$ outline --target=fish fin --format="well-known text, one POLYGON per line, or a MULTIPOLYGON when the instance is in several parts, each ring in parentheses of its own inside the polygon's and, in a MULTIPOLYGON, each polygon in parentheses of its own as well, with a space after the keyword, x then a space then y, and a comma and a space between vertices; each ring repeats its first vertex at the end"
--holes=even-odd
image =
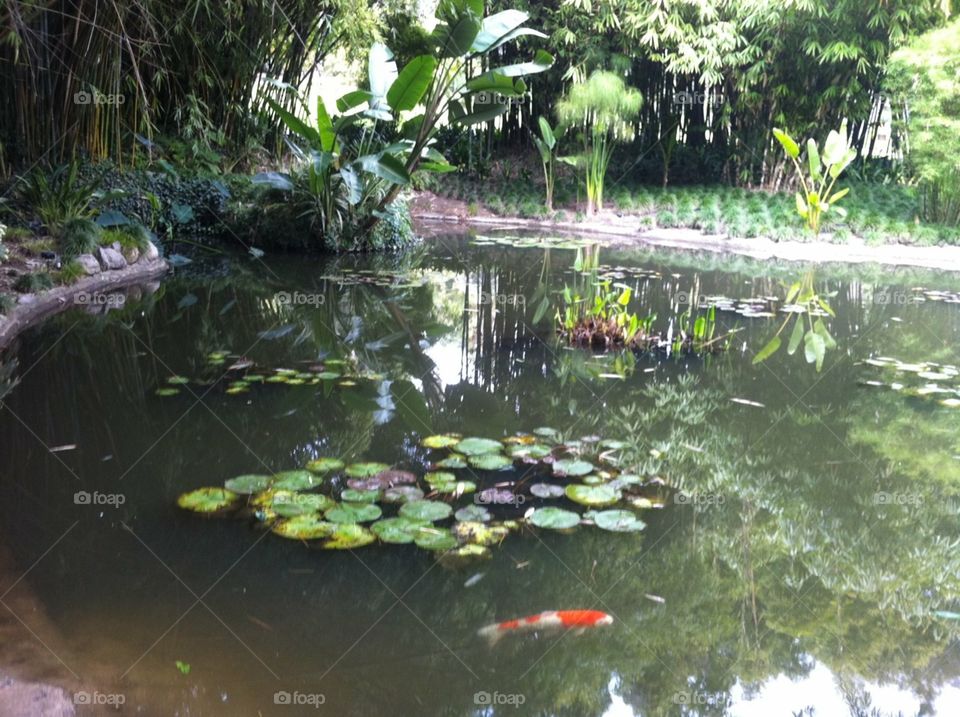
POLYGON ((492 649, 503 636, 504 632, 500 629, 498 624, 492 624, 481 628, 478 631, 478 635, 486 639, 489 647, 492 649))

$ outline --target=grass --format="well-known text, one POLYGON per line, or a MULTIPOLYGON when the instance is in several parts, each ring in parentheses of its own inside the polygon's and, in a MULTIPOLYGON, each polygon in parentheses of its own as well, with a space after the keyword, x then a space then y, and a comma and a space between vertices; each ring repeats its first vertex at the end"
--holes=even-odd
MULTIPOLYGON (((741 238, 763 237, 776 241, 813 241, 797 213, 793 194, 771 193, 724 186, 685 186, 681 187, 627 186, 607 187, 607 209, 623 216, 639 216, 652 226, 698 229, 706 233, 741 238)), ((844 220, 837 215, 827 218, 819 240, 837 243, 849 243, 860 240, 869 245, 900 243, 918 245, 960 244, 960 228, 919 222, 920 199, 915 188, 890 184, 849 182, 850 192, 841 205, 849 212, 844 220)), ((436 190, 439 194, 452 198, 471 196, 492 213, 503 216, 550 218, 543 208, 542 187, 519 178, 478 180, 462 174, 450 174, 436 190)), ((582 215, 578 209, 585 199, 582 188, 579 193, 575 182, 570 177, 558 178, 554 219, 561 213, 568 218, 571 214, 579 221, 582 215)))

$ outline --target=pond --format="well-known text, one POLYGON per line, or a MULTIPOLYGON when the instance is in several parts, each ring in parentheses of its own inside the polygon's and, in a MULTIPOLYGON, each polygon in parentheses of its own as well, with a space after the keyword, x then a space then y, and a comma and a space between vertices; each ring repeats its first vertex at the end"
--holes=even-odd
MULTIPOLYGON (((309 260, 287 257, 212 259, 181 268, 154 292, 137 292, 109 312, 74 309, 23 335, 7 361, 21 381, 6 394, 0 418, 0 532, 16 566, 14 591, 30 591, 54 629, 44 644, 87 690, 123 697, 123 711, 149 714, 658 715, 960 715, 960 523, 960 412, 949 399, 957 385, 960 280, 944 272, 818 267, 815 282, 837 314, 827 322, 837 343, 820 370, 783 349, 759 366, 750 360, 781 324, 776 311, 718 311, 722 330, 738 329, 726 351, 705 356, 653 354, 604 358, 558 344, 551 319, 564 283, 571 281, 577 242, 440 236, 408 255, 309 260), (628 506, 646 526, 636 532, 611 532, 590 524, 559 532, 520 524, 476 563, 454 564, 414 545, 374 544, 352 550, 325 550, 263 530, 248 514, 206 519, 176 506, 180 494, 240 476, 298 469, 320 457, 381 462, 421 477, 438 457, 420 442, 435 433, 500 439, 546 427, 569 440, 618 440, 641 466, 653 498, 628 506), (548 610, 602 610, 614 622, 582 630, 519 630, 490 645, 477 634, 483 626, 548 610), (206 385, 240 357, 268 375, 282 367, 307 376, 301 381, 206 385), (333 366, 338 376, 314 381, 308 373, 333 366), (533 322, 544 295, 554 307, 533 322)), ((802 270, 796 266, 689 254, 606 248, 599 254, 606 274, 633 287, 633 308, 655 314, 663 331, 694 294, 734 299, 780 297, 802 270)), ((467 467, 455 474, 486 486, 518 479, 518 470, 498 474, 467 467)), ((582 508, 561 496, 512 506, 519 521, 530 507, 582 508)))

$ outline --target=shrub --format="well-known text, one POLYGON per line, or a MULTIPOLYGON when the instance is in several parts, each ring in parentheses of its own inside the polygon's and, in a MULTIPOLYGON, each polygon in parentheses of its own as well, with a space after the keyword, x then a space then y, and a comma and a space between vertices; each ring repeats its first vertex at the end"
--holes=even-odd
POLYGON ((63 264, 56 277, 61 284, 66 285, 72 285, 85 276, 85 271, 82 265, 73 258, 63 264))
POLYGON ((53 288, 54 284, 53 278, 48 272, 42 271, 40 272, 24 274, 19 276, 13 285, 14 290, 23 293, 35 293, 53 288))
POLYGON ((146 229, 137 222, 124 225, 116 226, 103 230, 100 239, 100 245, 109 246, 115 243, 119 243, 122 251, 133 249, 140 251, 145 251, 150 241, 150 236, 146 229))
POLYGON ((12 310, 16 303, 12 295, 5 293, 0 293, 0 314, 6 315, 12 310))
POLYGON ((72 257, 82 254, 94 252, 99 245, 103 229, 91 219, 86 217, 76 217, 66 222, 63 226, 60 238, 60 250, 63 256, 72 257))

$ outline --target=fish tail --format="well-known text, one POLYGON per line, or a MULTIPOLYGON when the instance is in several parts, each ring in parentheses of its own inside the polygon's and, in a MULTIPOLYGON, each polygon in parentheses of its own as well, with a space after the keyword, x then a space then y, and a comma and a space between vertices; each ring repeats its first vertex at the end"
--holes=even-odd
POLYGON ((489 647, 493 648, 497 643, 503 637, 504 631, 500 629, 499 624, 493 624, 482 627, 478 631, 478 635, 481 637, 486 639, 489 647))

